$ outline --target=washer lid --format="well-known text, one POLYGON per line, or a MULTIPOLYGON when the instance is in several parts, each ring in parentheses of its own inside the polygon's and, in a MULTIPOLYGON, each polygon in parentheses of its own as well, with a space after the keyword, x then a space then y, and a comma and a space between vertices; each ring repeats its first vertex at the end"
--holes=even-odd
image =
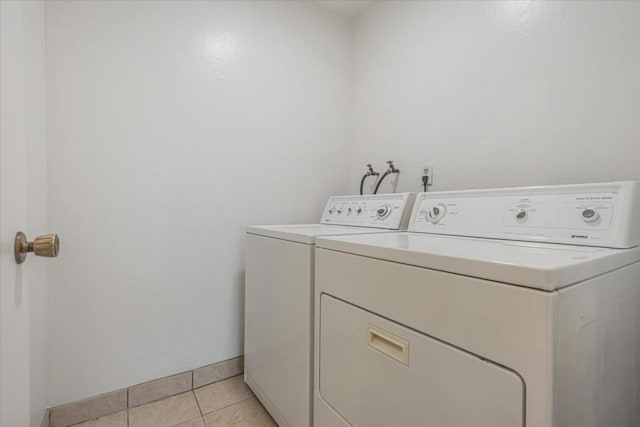
POLYGON ((616 269, 640 260, 640 248, 624 249, 615 249, 553 244, 485 239, 463 237, 430 235, 416 233, 397 232, 384 234, 319 238, 316 243, 317 247, 374 258, 507 283, 550 291, 576 283, 616 269))
POLYGON ((387 233, 395 231, 382 229, 363 227, 316 224, 299 224, 297 225, 254 226, 249 226, 245 229, 248 234, 252 234, 307 244, 315 244, 316 237, 321 236, 350 235, 368 233, 387 233))

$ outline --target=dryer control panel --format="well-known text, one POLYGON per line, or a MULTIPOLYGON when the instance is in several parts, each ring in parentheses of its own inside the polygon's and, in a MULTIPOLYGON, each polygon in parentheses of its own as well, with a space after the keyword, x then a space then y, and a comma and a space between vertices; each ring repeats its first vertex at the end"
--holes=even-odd
POLYGON ((326 204, 320 223, 327 224, 369 227, 396 230, 402 230, 406 229, 415 197, 415 193, 394 193, 390 194, 341 196, 332 196, 326 204))
POLYGON ((633 181, 608 183, 461 191, 422 193, 418 195, 409 226, 409 231, 464 236, 529 241, 537 241, 618 248, 627 248, 640 245, 640 183, 633 181))

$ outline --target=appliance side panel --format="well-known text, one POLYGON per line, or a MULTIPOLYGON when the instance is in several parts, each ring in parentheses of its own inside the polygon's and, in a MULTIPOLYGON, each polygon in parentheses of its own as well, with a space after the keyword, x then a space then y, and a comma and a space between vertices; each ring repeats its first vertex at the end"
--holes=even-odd
POLYGON ((604 426, 627 427, 638 427, 640 421, 640 262, 631 265, 558 292, 558 321, 556 329, 555 372, 555 396, 554 425, 564 427, 599 427, 604 426))
POLYGON ((622 191, 629 193, 627 197, 629 205, 627 209, 631 214, 626 217, 628 222, 622 230, 620 230, 621 235, 626 237, 627 241, 627 246, 637 246, 640 242, 640 181, 634 181, 623 187, 622 191))
POLYGON ((245 379, 280 426, 309 426, 311 410, 309 394, 312 384, 310 362, 312 357, 311 342, 312 338, 311 319, 312 313, 311 302, 313 297, 311 275, 314 246, 254 235, 247 235, 245 309, 245 379))

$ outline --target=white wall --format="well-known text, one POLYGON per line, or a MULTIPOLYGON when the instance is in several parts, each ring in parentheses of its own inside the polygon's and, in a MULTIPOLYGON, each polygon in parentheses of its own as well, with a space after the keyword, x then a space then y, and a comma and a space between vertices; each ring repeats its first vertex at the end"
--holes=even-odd
POLYGON ((47 403, 47 260, 30 256, 24 265, 16 265, 13 254, 14 234, 21 229, 31 238, 47 232, 46 138, 44 48, 44 4, 39 1, 22 2, 14 1, 1 1, 0 6, 0 228, 1 255, 0 260, 0 427, 39 426, 47 403))
POLYGON ((244 224, 315 221, 327 195, 355 192, 367 161, 384 170, 384 160, 393 159, 402 171, 395 189, 418 191, 422 163, 435 164, 435 190, 640 178, 640 2, 376 2, 353 23, 305 2, 235 2, 71 1, 46 3, 47 83, 50 230, 62 234, 62 257, 50 266, 50 365, 52 406, 236 356, 242 353, 243 287, 242 237, 244 224))
MULTIPOLYGON (((384 169, 384 160, 393 159, 401 170, 397 190, 420 191, 421 165, 434 164, 435 180, 432 190, 587 182, 640 178, 640 2, 461 2, 429 2, 407 1, 403 2, 376 2, 357 21, 355 27, 355 139, 350 162, 350 189, 355 192, 366 162, 373 161, 379 169, 384 169)), ((384 185, 381 191, 390 191, 392 185, 384 185)))
POLYGON ((328 195, 346 192, 348 167, 343 154, 349 139, 351 58, 350 29, 347 19, 304 2, 111 2, 56 1, 46 3, 46 16, 49 164, 49 215, 51 229, 60 234, 62 244, 59 262, 50 264, 50 297, 51 405, 60 404, 243 354, 243 229, 246 224, 316 221, 328 195))

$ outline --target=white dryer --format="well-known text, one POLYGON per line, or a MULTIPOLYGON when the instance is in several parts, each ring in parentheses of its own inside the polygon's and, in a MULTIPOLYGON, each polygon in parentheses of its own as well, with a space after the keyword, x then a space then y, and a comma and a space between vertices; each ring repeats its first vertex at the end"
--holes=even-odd
POLYGON ((640 427, 640 199, 638 182, 611 183, 418 194, 408 232, 373 235, 324 237, 316 240, 316 276, 314 410, 315 427, 353 426, 358 427, 640 427))
POLYGON ((312 425, 312 395, 314 264, 315 239, 319 236, 383 233, 407 229, 415 194, 410 193, 331 197, 324 210, 319 224, 267 226, 252 226, 247 228, 245 307, 245 381, 253 391, 280 426, 307 427, 312 425))

